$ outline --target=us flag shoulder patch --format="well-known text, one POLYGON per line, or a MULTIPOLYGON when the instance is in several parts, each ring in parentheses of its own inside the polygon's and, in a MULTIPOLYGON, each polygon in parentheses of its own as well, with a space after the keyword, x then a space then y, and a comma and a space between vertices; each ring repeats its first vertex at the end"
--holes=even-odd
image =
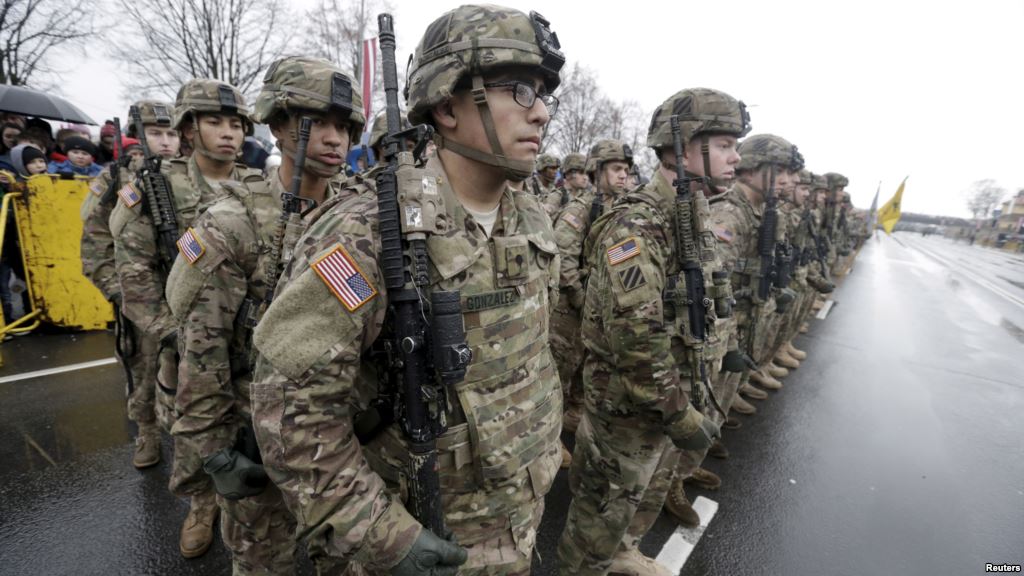
POLYGON ((733 235, 731 231, 721 226, 714 226, 713 229, 715 236, 720 240, 727 243, 731 243, 733 239, 733 235))
POLYGON ((180 253, 186 258, 190 264, 193 264, 201 258, 205 252, 205 247, 203 246, 194 230, 190 227, 179 239, 176 243, 180 253))
POLYGON ((610 265, 616 265, 628 260, 640 254, 640 246, 636 237, 632 237, 612 247, 607 250, 607 257, 610 265))
POLYGON ((560 218, 566 222, 576 230, 580 230, 582 226, 582 223, 578 217, 570 213, 566 213, 560 218))
POLYGON ((131 208, 138 204, 141 200, 141 196, 132 184, 130 182, 118 190, 117 194, 125 205, 129 208, 131 208))
POLYGON ((311 265, 314 270, 331 291, 343 304, 349 312, 353 312, 367 302, 373 299, 378 293, 350 255, 342 246, 339 245, 311 265))

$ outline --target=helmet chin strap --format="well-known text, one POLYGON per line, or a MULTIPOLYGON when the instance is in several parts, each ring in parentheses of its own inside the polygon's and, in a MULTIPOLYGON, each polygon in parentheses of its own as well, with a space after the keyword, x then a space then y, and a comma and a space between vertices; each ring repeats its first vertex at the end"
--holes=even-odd
POLYGON ((462 156, 487 165, 503 169, 507 179, 517 182, 527 179, 533 172, 534 166, 533 162, 513 160, 505 156, 498 137, 486 97, 486 89, 483 84, 483 76, 475 75, 472 79, 472 96, 480 114, 483 126, 491 147, 491 153, 487 153, 443 137, 439 133, 435 133, 434 141, 439 149, 445 149, 462 156))

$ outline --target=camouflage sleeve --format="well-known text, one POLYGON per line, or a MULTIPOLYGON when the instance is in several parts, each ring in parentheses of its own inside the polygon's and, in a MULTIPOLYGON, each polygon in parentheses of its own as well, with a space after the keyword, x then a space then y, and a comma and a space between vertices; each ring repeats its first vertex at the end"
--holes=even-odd
POLYGON ((609 226, 610 231, 589 256, 593 266, 591 279, 587 291, 587 310, 597 308, 606 333, 610 356, 615 359, 616 379, 621 382, 625 396, 636 411, 646 415, 661 426, 674 442, 690 436, 696 429, 689 414, 692 410, 682 389, 677 359, 672 354, 671 326, 666 324, 662 294, 666 281, 667 253, 663 248, 665 239, 647 220, 628 216, 609 226))
MULTIPOLYGON (((717 203, 712 205, 711 218, 711 225, 716 237, 716 252, 722 264, 723 268, 730 272, 735 270, 738 261, 743 257, 742 244, 743 239, 740 224, 740 218, 734 206, 724 203, 717 203)), ((743 286, 733 286, 734 290, 744 288, 743 286)))
POLYGON ((110 206, 105 206, 100 203, 100 198, 109 185, 109 178, 104 177, 108 172, 103 172, 90 185, 91 192, 84 203, 82 209, 84 217, 83 230, 80 246, 80 254, 82 262, 82 272, 100 291, 107 300, 112 299, 120 290, 114 259, 114 241, 110 230, 109 221, 112 210, 110 206))
POLYGON ((311 552, 359 562, 374 573, 385 572, 406 556, 422 528, 397 499, 390 496, 382 480, 369 466, 353 433, 353 415, 357 385, 373 385, 359 378, 361 355, 379 333, 387 307, 371 228, 364 213, 372 210, 365 204, 362 211, 338 215, 333 211, 311 226, 277 289, 278 295, 256 329, 254 343, 259 352, 256 373, 252 388, 253 418, 264 464, 298 522, 297 537, 307 542, 311 552), (327 269, 332 264, 350 265, 373 292, 354 297, 343 290, 327 269))
POLYGON ((114 238, 115 264, 119 282, 122 288, 123 312, 135 325, 154 338, 161 339, 176 331, 177 326, 164 297, 164 280, 159 263, 159 255, 153 227, 148 217, 142 213, 141 204, 130 208, 119 200, 111 215, 110 222, 111 232, 114 238))
POLYGON ((568 299, 569 305, 574 309, 578 310, 582 308, 585 296, 583 282, 583 276, 580 269, 583 246, 585 240, 583 219, 579 213, 580 203, 570 203, 561 213, 553 225, 555 241, 558 247, 561 259, 559 281, 559 288, 568 299))
POLYGON ((247 275, 242 267, 246 260, 240 249, 255 245, 256 237, 243 213, 231 219, 217 219, 221 203, 217 203, 193 224, 193 235, 203 248, 201 255, 192 263, 185 257, 177 258, 168 280, 167 299, 170 308, 179 324, 179 349, 183 361, 179 363, 178 384, 175 403, 179 416, 173 426, 172 434, 190 437, 203 457, 233 444, 238 426, 234 409, 235 397, 232 379, 231 347, 237 314, 247 293, 247 275))
POLYGON ((542 206, 552 221, 557 217, 558 213, 562 206, 561 202, 562 196, 562 190, 556 188, 545 195, 542 201, 542 206))

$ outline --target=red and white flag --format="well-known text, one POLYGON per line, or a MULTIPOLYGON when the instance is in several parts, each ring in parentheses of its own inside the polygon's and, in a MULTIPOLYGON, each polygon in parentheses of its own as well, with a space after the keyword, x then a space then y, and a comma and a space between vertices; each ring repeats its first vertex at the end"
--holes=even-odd
POLYGON ((376 75, 378 41, 376 37, 363 40, 362 47, 362 62, 361 66, 362 76, 361 80, 363 104, 366 121, 364 131, 370 131, 373 121, 373 86, 376 75))

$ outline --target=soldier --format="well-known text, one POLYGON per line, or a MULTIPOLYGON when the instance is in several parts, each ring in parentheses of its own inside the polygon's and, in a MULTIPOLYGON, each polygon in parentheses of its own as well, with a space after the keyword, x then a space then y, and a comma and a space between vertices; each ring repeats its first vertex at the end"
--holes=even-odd
POLYGON ((503 7, 467 5, 448 12, 429 26, 410 63, 406 85, 409 121, 434 126, 437 155, 427 161, 415 183, 436 199, 438 229, 426 243, 428 292, 460 289, 466 340, 472 351, 472 364, 439 408, 444 414, 447 430, 437 438, 437 460, 444 519, 459 547, 425 529, 408 511, 410 447, 397 423, 387 424, 374 436, 358 442, 353 429, 373 420, 353 417, 378 399, 378 377, 390 386, 397 367, 377 365, 383 343, 393 343, 394 323, 387 310, 393 303, 383 280, 380 222, 376 194, 369 192, 322 208, 313 219, 253 339, 260 356, 252 389, 254 423, 267 472, 282 492, 313 557, 352 560, 375 574, 454 574, 484 575, 528 574, 544 500, 560 464, 561 395, 548 343, 548 319, 557 288, 558 255, 548 219, 533 194, 511 192, 506 180, 522 181, 531 175, 545 125, 558 105, 553 95, 564 59, 545 19, 503 7))
MULTIPOLYGON (((583 394, 582 370, 584 347, 579 335, 587 272, 583 254, 583 245, 594 221, 618 198, 624 194, 626 177, 633 164, 633 154, 629 146, 615 140, 601 140, 591 148, 590 157, 596 184, 570 200, 558 215, 553 227, 561 259, 559 278, 560 296, 551 319, 551 348, 557 367, 562 388, 564 409, 563 430, 575 433, 582 412, 583 394)), ((563 467, 567 467, 572 456, 563 446, 563 467)))
POLYGON ((295 574, 295 520, 285 508, 278 490, 268 483, 258 455, 246 441, 253 438, 249 394, 251 375, 251 334, 304 225, 296 213, 282 211, 282 201, 289 192, 296 172, 296 150, 301 116, 312 120, 298 195, 303 203, 319 203, 341 192, 345 177, 340 174, 351 142, 359 137, 365 122, 358 84, 327 61, 303 57, 287 57, 270 65, 251 119, 269 125, 283 153, 282 165, 268 181, 250 175, 241 185, 228 183, 223 186, 229 192, 205 211, 179 243, 181 254, 171 272, 167 290, 168 304, 180 323, 179 337, 181 356, 176 404, 179 415, 173 432, 195 446, 217 488, 221 517, 221 534, 233 557, 234 574, 295 574), (198 252, 186 249, 193 242, 204 248, 198 252))
POLYGON ((579 196, 590 188, 590 180, 586 173, 586 156, 578 153, 571 153, 565 157, 562 163, 561 170, 563 178, 562 186, 553 189, 543 199, 543 205, 553 222, 558 213, 571 199, 579 196))
POLYGON ((539 201, 543 201, 549 193, 555 190, 555 186, 560 162, 556 156, 549 154, 541 154, 538 158, 536 164, 536 172, 528 181, 528 186, 527 190, 531 193, 535 194, 539 201))
MULTIPOLYGON (((386 114, 381 112, 373 122, 368 143, 373 152, 375 160, 379 165, 383 157, 382 141, 387 132, 386 114)), ((405 149, 411 151, 416 143, 414 140, 407 139, 404 141, 405 149)), ((401 129, 406 130, 411 128, 411 124, 405 118, 401 118, 401 129)), ((367 178, 372 177, 367 174, 367 178)))
MULTIPOLYGON (((241 150, 245 134, 253 130, 243 95, 230 85, 214 80, 197 79, 187 82, 177 94, 171 127, 177 130, 194 151, 191 157, 162 163, 161 170, 170 185, 179 234, 184 234, 196 218, 222 193, 221 184, 229 180, 240 181, 259 172, 234 162, 241 150)), ((110 225, 115 245, 115 261, 122 292, 124 314, 139 328, 158 343, 157 410, 166 410, 172 423, 175 419, 174 397, 178 376, 177 324, 164 296, 167 277, 174 254, 166 254, 158 241, 145 195, 139 186, 121 188, 119 201, 111 216, 110 225)), ((179 549, 184 557, 193 558, 204 554, 212 542, 214 521, 218 510, 210 478, 202 470, 202 462, 194 446, 185 439, 175 438, 175 452, 170 487, 175 496, 190 498, 190 510, 181 529, 179 549)))
POLYGON ((649 184, 628 194, 594 224, 583 250, 590 268, 583 309, 582 332, 586 353, 584 373, 585 411, 578 429, 570 477, 573 498, 558 549, 561 574, 669 574, 668 570, 636 548, 659 514, 665 500, 681 450, 702 452, 719 434, 719 425, 701 412, 705 406, 690 404, 691 393, 707 394, 707 370, 721 358, 714 307, 724 305, 730 297, 711 286, 717 265, 702 184, 727 186, 736 161, 736 138, 749 130, 744 106, 729 96, 712 90, 698 89, 677 92, 654 112, 646 143, 657 152, 660 164, 649 184), (682 137, 694 162, 705 162, 700 174, 720 175, 718 183, 700 177, 683 179, 690 197, 676 195, 677 164, 670 122, 676 116, 685 127, 682 137), (683 273, 684 257, 693 257, 686 269, 702 274, 704 284, 693 287, 717 302, 709 308, 702 305, 696 316, 708 329, 706 340, 696 341, 691 331, 690 309, 675 305, 694 277, 683 273), (692 244, 695 250, 685 255, 679 244, 692 244))
POLYGON ((838 260, 841 250, 839 243, 839 225, 841 209, 840 205, 845 186, 848 185, 848 179, 840 173, 829 172, 824 175, 827 181, 828 189, 825 205, 823 209, 823 234, 828 243, 828 262, 833 276, 838 268, 838 260))
MULTIPOLYGON (((735 315, 740 346, 761 366, 768 363, 762 356, 768 336, 764 321, 779 310, 772 291, 765 300, 759 294, 761 256, 758 252, 758 237, 765 211, 766 195, 773 184, 776 190, 793 187, 803 164, 803 158, 792 144, 778 136, 768 135, 749 136, 741 145, 739 151, 742 158, 737 170, 739 180, 734 188, 723 200, 711 207, 715 233, 721 242, 723 263, 731 272, 732 288, 737 300, 735 315)), ((740 387, 749 379, 773 390, 780 389, 782 384, 770 377, 762 368, 745 374, 740 387)))
MULTIPOLYGON (((118 197, 115 190, 110 190, 113 183, 112 170, 120 169, 119 185, 123 186, 132 181, 134 172, 123 162, 116 162, 108 165, 90 185, 91 194, 86 198, 81 211, 84 220, 81 244, 82 272, 114 306, 117 324, 116 329, 117 354, 125 368, 128 379, 127 415, 138 427, 132 464, 140 470, 160 462, 160 431, 155 404, 157 342, 146 335, 121 313, 122 299, 114 258, 114 240, 110 230, 109 219, 118 197)), ((179 134, 171 127, 170 104, 147 100, 134 103, 139 110, 150 152, 168 161, 178 154, 179 134)), ((162 425, 169 432, 170 422, 164 421, 162 425)), ((129 133, 135 134, 135 126, 129 124, 129 133)))

